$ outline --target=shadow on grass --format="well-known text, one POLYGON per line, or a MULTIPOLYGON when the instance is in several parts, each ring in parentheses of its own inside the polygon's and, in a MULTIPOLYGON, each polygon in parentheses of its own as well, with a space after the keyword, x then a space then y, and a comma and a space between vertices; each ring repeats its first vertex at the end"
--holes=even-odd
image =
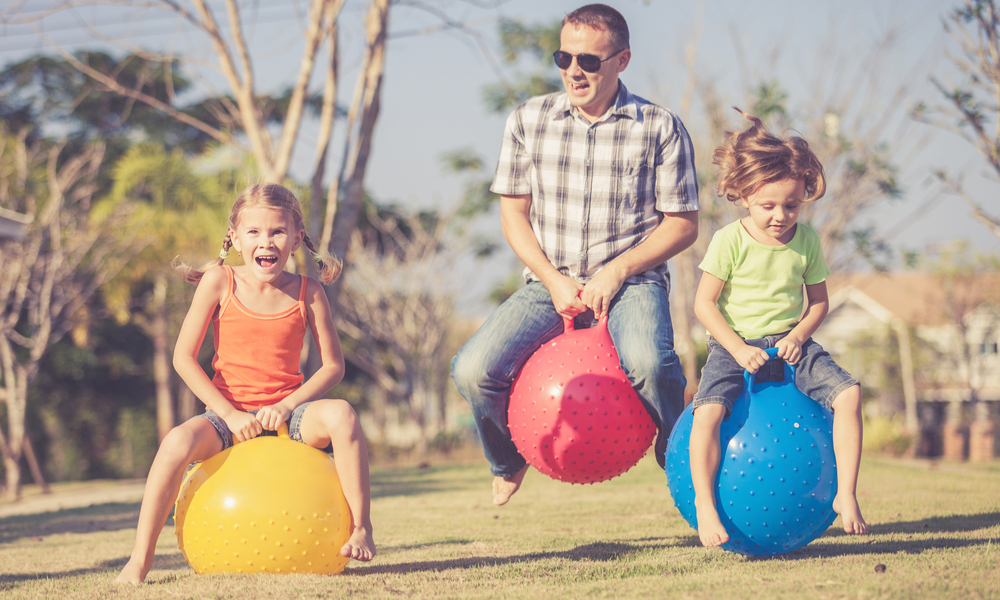
MULTIPOLYGON (((0 574, 0 592, 11 591, 23 582, 50 579, 58 579, 90 575, 99 573, 118 572, 128 562, 128 556, 117 559, 109 560, 89 568, 83 568, 57 572, 34 572, 18 574, 0 574)), ((178 554, 169 554, 155 557, 153 569, 174 571, 189 568, 182 555, 178 554)), ((170 582, 176 579, 175 575, 162 581, 154 580, 148 580, 147 585, 155 585, 170 582)))
POLYGON ((0 544, 7 543, 26 537, 41 537, 67 533, 80 534, 136 528, 140 503, 126 503, 114 502, 94 505, 86 507, 63 509, 49 512, 0 518, 0 544))
POLYGON ((557 552, 542 552, 502 557, 467 557, 441 560, 353 567, 343 570, 343 576, 363 576, 388 573, 401 574, 414 572, 437 571, 451 569, 469 569, 489 567, 559 558, 575 561, 607 562, 621 559, 640 551, 661 550, 677 546, 670 544, 638 544, 622 542, 597 542, 576 547, 570 550, 557 552))
MULTIPOLYGON (((1000 510, 983 513, 968 515, 960 515, 938 516, 920 520, 908 521, 892 521, 870 525, 870 533, 877 535, 881 534, 946 533, 951 533, 973 531, 994 526, 1000 524, 1000 510)), ((843 536, 852 536, 843 531, 838 522, 824 535, 828 537, 843 536)))
MULTIPOLYGON (((878 540, 870 540, 865 543, 838 543, 812 544, 789 554, 773 558, 788 560, 797 560, 817 558, 831 558, 843 556, 866 555, 920 554, 929 550, 941 550, 967 548, 990 545, 993 541, 988 539, 940 538, 913 540, 900 539, 878 540)), ((754 558, 751 560, 768 560, 768 558, 754 558)))

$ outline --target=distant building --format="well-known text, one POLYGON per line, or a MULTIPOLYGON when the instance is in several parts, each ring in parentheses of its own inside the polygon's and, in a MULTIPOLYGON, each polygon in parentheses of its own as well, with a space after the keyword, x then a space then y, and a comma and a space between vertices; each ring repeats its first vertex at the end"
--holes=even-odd
POLYGON ((946 420, 955 424, 963 420, 964 404, 976 402, 974 421, 992 421, 1000 400, 1000 274, 986 275, 969 280, 952 279, 926 274, 867 274, 863 276, 837 278, 830 284, 830 313, 813 337, 865 383, 865 374, 871 371, 870 357, 861 357, 855 345, 865 336, 884 339, 887 347, 898 348, 907 427, 913 432, 930 420, 946 420), (915 340, 911 339, 911 332, 937 354, 935 360, 922 363, 919 374, 914 372, 915 340))

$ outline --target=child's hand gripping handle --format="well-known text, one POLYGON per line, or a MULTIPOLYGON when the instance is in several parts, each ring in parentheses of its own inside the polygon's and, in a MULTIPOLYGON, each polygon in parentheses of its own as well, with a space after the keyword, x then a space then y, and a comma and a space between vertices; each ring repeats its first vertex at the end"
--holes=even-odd
MULTIPOLYGON (((285 439, 290 439, 290 436, 287 422, 286 422, 279 425, 276 431, 277 437, 285 439)), ((233 438, 233 444, 235 445, 241 442, 234 437, 233 438)))
MULTIPOLYGON (((744 385, 751 395, 753 394, 753 385, 755 381, 755 374, 754 374, 746 370, 744 372, 744 385)), ((785 362, 785 382, 791 382, 794 386, 795 376, 795 366, 785 362)), ((769 356, 768 362, 777 357, 778 348, 769 348, 764 350, 769 356)))

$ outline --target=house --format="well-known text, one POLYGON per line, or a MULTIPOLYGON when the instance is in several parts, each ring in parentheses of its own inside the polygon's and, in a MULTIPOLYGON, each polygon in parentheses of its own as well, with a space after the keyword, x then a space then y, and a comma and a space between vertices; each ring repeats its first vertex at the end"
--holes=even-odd
MULTIPOLYGON (((813 337, 864 383, 878 370, 877 360, 884 360, 898 366, 902 395, 906 427, 913 433, 945 421, 945 430, 957 428, 958 435, 992 425, 1000 402, 1000 274, 961 277, 917 273, 897 274, 866 274, 836 278, 830 283, 830 313, 813 337), (891 350, 888 354, 864 353, 860 340, 891 350), (966 420, 973 420, 973 427, 964 429, 966 420)), ((964 454, 969 443, 967 439, 960 449, 951 449, 951 455, 964 454)), ((990 440, 989 455, 995 454, 990 440)))

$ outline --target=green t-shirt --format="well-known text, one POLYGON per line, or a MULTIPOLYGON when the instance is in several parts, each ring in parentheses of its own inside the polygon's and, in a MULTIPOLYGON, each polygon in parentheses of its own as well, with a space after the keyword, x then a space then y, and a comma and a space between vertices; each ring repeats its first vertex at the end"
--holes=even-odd
POLYGON ((737 221, 717 230, 699 268, 725 282, 717 302, 719 310, 733 331, 746 340, 785 332, 793 328, 803 313, 805 296, 803 284, 812 285, 824 282, 830 272, 823 254, 819 237, 814 228, 799 222, 793 239, 784 246, 768 246, 755 241, 741 223, 737 221))

